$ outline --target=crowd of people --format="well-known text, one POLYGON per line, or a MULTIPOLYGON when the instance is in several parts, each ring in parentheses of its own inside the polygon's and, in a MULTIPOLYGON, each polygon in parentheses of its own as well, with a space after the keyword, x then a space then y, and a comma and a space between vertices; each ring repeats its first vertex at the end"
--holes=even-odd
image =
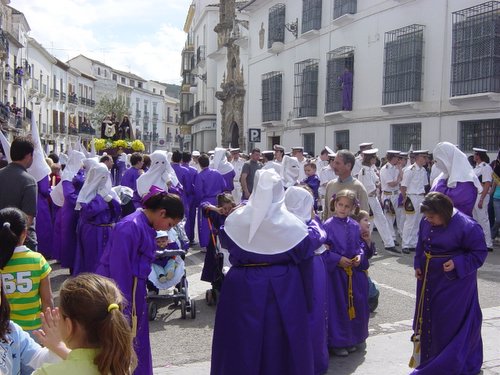
POLYGON ((410 364, 414 374, 435 374, 445 368, 454 373, 479 373, 482 364, 481 317, 477 288, 477 270, 484 262, 500 226, 500 156, 490 165, 486 150, 474 148, 474 168, 461 150, 446 141, 438 144, 431 154, 425 149, 407 153, 389 149, 381 160, 372 143, 362 143, 357 156, 349 151, 325 148, 316 158, 305 154, 303 147, 292 147, 290 154, 278 144, 270 151, 253 150, 246 156, 236 148, 217 148, 206 153, 155 151, 149 155, 121 153, 114 161, 111 156, 89 157, 77 150, 44 156, 37 133, 30 138, 17 137, 5 152, 10 164, 0 170, 0 269, 3 284, 0 311, 0 335, 30 348, 25 356, 19 347, 0 346, 10 360, 0 363, 1 373, 53 374, 87 368, 99 374, 153 374, 146 299, 151 276, 165 283, 175 275, 176 259, 156 260, 157 250, 177 241, 177 248, 195 247, 197 239, 205 257, 201 280, 211 283, 218 296, 213 339, 211 370, 212 374, 322 374, 328 370, 329 355, 346 356, 365 347, 371 308, 370 299, 369 259, 378 254, 371 235, 375 226, 389 255, 413 254, 417 289, 413 341, 416 349, 410 364), (61 287, 59 308, 54 308, 48 259, 59 261, 73 275, 61 287))

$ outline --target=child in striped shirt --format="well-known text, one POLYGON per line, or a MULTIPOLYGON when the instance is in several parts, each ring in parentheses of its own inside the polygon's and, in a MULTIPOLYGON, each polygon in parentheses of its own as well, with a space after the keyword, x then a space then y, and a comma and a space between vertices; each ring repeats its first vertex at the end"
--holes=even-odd
POLYGON ((24 330, 29 332, 41 328, 40 312, 48 307, 53 308, 53 300, 49 275, 51 268, 43 256, 39 253, 32 251, 23 245, 27 234, 27 219, 25 214, 17 208, 10 207, 0 210, 0 271, 5 292, 11 308, 11 320, 18 324, 24 330))

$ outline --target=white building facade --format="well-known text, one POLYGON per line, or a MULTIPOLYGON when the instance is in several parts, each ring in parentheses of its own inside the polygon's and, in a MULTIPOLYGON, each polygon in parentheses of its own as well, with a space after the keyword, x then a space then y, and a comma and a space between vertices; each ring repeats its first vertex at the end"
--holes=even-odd
POLYGON ((356 151, 360 142, 373 141, 378 149, 432 149, 438 141, 451 141, 467 153, 474 147, 483 147, 496 154, 500 141, 500 59, 493 46, 500 44, 500 37, 494 30, 500 22, 500 2, 471 0, 392 0, 322 0, 284 1, 253 0, 246 3, 241 10, 249 16, 249 50, 246 100, 248 108, 245 112, 247 127, 262 129, 261 148, 267 149, 278 143, 289 148, 301 144, 309 154, 317 155, 326 144, 334 149, 347 148, 356 151))

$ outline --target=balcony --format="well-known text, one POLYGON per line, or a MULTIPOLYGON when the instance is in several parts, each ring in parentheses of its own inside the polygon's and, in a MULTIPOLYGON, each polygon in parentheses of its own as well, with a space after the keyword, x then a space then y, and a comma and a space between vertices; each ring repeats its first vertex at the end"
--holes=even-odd
POLYGON ((38 93, 39 91, 39 81, 36 79, 32 79, 31 84, 29 88, 29 95, 34 95, 38 93))
POLYGON ((13 82, 13 76, 10 68, 6 66, 5 68, 4 79, 5 81, 9 82, 13 82))
POLYGON ((86 105, 86 98, 81 97, 80 100, 80 104, 82 105, 86 105))
POLYGON ((79 133, 84 134, 95 135, 95 130, 91 127, 89 123, 84 122, 80 124, 78 129, 79 133))
POLYGON ((196 59, 196 66, 203 67, 204 67, 206 59, 206 47, 203 45, 202 45, 197 48, 196 59))
POLYGON ((76 105, 75 106, 79 103, 77 95, 73 93, 74 94, 70 94, 68 99, 68 103, 72 105, 76 105))
POLYGON ((23 59, 22 62, 21 68, 23 69, 23 79, 26 80, 30 79, 32 75, 31 68, 31 66, 27 59, 23 59))
POLYGON ((44 98, 47 97, 47 85, 42 83, 40 89, 39 96, 40 98, 44 98))
POLYGON ((65 94, 67 93, 61 92, 60 97, 60 101, 62 102, 66 102, 67 95, 65 94))
POLYGON ((59 100, 59 90, 55 89, 52 89, 51 92, 51 96, 52 98, 57 100, 58 98, 59 100))
POLYGON ((207 108, 204 101, 199 101, 195 103, 193 115, 194 118, 207 114, 207 108))
POLYGON ((140 119, 142 115, 140 110, 136 110, 135 114, 135 118, 138 119, 140 119))
POLYGON ((159 120, 159 116, 158 113, 153 113, 152 116, 152 121, 157 122, 159 120))
POLYGON ((149 112, 148 111, 144 111, 144 118, 145 120, 149 120, 149 112))
POLYGON ((95 107, 96 102, 94 101, 96 100, 90 99, 90 107, 93 107, 91 108, 95 107))
POLYGON ((153 133, 152 138, 153 141, 156 142, 157 142, 159 138, 159 134, 157 133, 153 133))

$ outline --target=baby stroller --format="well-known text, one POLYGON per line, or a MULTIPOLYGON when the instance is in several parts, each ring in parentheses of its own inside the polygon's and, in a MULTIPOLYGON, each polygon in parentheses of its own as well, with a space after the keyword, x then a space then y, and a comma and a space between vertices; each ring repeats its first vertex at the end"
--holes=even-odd
POLYGON ((178 225, 169 231, 169 238, 173 238, 176 242, 181 244, 180 248, 176 249, 170 249, 158 250, 156 253, 157 258, 168 258, 175 257, 176 266, 172 279, 160 281, 155 271, 153 269, 148 278, 147 284, 148 292, 147 302, 148 308, 148 317, 150 321, 154 320, 157 316, 158 304, 159 301, 164 301, 168 303, 173 303, 176 308, 180 305, 181 315, 181 319, 186 319, 189 311, 191 319, 195 319, 196 315, 196 307, 195 300, 191 299, 189 293, 189 288, 184 261, 186 253, 186 246, 182 246, 182 241, 179 239, 182 235, 183 228, 178 225), (160 290, 168 290, 167 294, 160 294, 160 290))

